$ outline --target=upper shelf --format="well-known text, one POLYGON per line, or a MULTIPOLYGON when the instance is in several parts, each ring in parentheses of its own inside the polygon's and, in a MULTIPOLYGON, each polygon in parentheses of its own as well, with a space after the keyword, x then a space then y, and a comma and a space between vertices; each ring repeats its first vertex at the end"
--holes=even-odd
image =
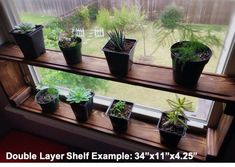
MULTIPOLYGON (((177 93, 208 99, 213 100, 224 102, 235 102, 235 77, 228 77, 223 75, 207 74, 202 74, 199 80, 197 87, 193 88, 185 88, 175 83, 173 79, 172 72, 171 68, 162 67, 150 65, 146 65, 134 63, 131 70, 126 77, 118 78, 110 74, 108 66, 106 60, 102 58, 87 56, 83 55, 82 59, 82 63, 75 65, 71 66, 67 65, 63 56, 61 52, 49 50, 48 49, 46 53, 34 60, 25 60, 22 53, 19 48, 15 45, 11 44, 7 44, 0 47, 0 59, 10 60, 15 61, 21 62, 32 65, 37 66, 61 70, 73 73, 105 79, 136 85, 167 91, 177 93)), ((156 97, 157 99, 161 97, 156 97)))

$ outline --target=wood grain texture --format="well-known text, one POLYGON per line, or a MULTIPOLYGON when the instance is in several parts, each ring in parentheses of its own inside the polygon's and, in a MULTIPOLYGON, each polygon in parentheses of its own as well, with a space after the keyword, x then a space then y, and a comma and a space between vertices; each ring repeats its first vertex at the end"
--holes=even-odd
POLYGON ((212 159, 216 157, 217 157, 218 154, 226 136, 229 129, 231 125, 234 118, 233 116, 229 116, 229 115, 222 114, 222 115, 218 124, 218 127, 215 129, 208 128, 207 133, 207 159, 212 159))
POLYGON ((104 58, 100 58, 88 56, 83 55, 82 59, 82 63, 76 65, 70 66, 67 65, 61 52, 49 50, 43 55, 34 60, 24 60, 21 52, 17 46, 12 44, 7 44, 0 47, 0 59, 2 59, 20 62, 36 66, 50 68, 78 74, 89 76, 131 84, 162 90, 177 93, 203 98, 224 102, 235 102, 235 78, 222 75, 208 74, 202 74, 200 79, 196 88, 191 88, 191 89, 180 86, 173 81, 172 74, 172 69, 164 67, 150 65, 146 65, 134 63, 131 70, 126 77, 118 78, 110 74, 106 60, 104 58))
POLYGON ((5 61, 1 61, 0 64, 0 81, 3 88, 5 92, 9 98, 15 95, 17 95, 17 91, 20 95, 21 92, 20 91, 24 89, 27 85, 25 81, 24 82, 24 77, 22 73, 19 65, 18 62, 5 61))
POLYGON ((206 137, 204 136, 195 135, 187 133, 186 136, 182 137, 179 144, 177 149, 171 149, 161 144, 160 143, 160 136, 156 124, 147 123, 133 119, 130 119, 127 133, 121 134, 115 134, 112 129, 112 125, 109 119, 105 114, 105 112, 97 109, 93 109, 93 111, 90 117, 86 123, 78 123, 69 104, 61 102, 57 111, 53 113, 42 113, 40 106, 34 101, 34 96, 31 96, 24 102, 18 107, 20 108, 35 113, 40 114, 71 123, 82 127, 91 129, 111 135, 128 140, 157 148, 161 150, 175 152, 197 152, 195 159, 201 160, 205 160, 206 150, 206 137))

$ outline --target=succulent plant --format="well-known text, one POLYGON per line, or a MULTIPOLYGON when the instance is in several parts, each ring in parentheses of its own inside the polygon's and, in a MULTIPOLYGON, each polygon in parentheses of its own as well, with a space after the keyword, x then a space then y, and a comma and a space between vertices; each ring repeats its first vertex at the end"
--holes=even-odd
POLYGON ((20 24, 14 27, 14 32, 17 33, 21 33, 22 34, 34 31, 36 30, 36 26, 34 24, 30 23, 20 23, 20 24))
POLYGON ((185 98, 186 97, 181 98, 177 96, 175 101, 173 100, 168 99, 167 101, 169 106, 170 106, 171 110, 167 112, 167 120, 163 125, 163 126, 174 125, 182 125, 184 127, 188 128, 187 124, 182 120, 182 117, 188 120, 187 116, 185 115, 184 111, 188 111, 192 110, 192 102, 191 102, 185 98))
POLYGON ((92 96, 91 91, 87 89, 86 89, 83 87, 79 87, 75 89, 71 89, 68 96, 67 97, 67 101, 70 103, 77 103, 89 101, 89 100, 92 96))
POLYGON ((125 49, 124 45, 125 43, 125 36, 123 32, 123 31, 115 29, 114 31, 110 32, 107 33, 110 38, 110 43, 115 50, 118 51, 124 51, 125 49))
POLYGON ((59 43, 60 47, 67 48, 73 47, 77 45, 77 44, 81 42, 81 38, 77 36, 79 35, 78 34, 76 30, 72 29, 72 30, 70 33, 69 31, 67 32, 61 33, 59 39, 59 43))

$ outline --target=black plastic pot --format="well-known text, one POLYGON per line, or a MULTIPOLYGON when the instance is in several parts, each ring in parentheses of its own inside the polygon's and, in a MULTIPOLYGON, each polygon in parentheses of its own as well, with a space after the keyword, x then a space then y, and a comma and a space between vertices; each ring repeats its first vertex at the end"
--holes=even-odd
POLYGON ((190 43, 190 41, 183 41, 181 42, 175 43, 171 48, 171 54, 173 70, 173 77, 176 83, 188 87, 194 87, 197 83, 203 70, 205 65, 207 64, 209 60, 212 55, 212 52, 210 48, 205 45, 201 44, 203 46, 202 50, 201 48, 199 48, 197 53, 194 54, 203 53, 204 53, 208 54, 208 58, 204 60, 196 61, 190 61, 183 64, 183 63, 179 61, 178 57, 181 55, 175 51, 175 50, 183 45, 183 43, 187 43, 186 42, 190 43))
POLYGON ((23 34, 17 33, 13 30, 10 32, 13 36, 17 44, 20 48, 23 53, 25 59, 34 59, 43 54, 44 52, 45 54, 45 48, 43 34, 43 30, 42 32, 43 26, 41 25, 36 25, 36 29, 35 31, 23 34))
POLYGON ((116 76, 123 76, 127 75, 128 71, 130 70, 133 63, 133 57, 135 48, 137 41, 133 39, 126 39, 126 41, 131 41, 133 42, 133 46, 132 47, 128 53, 124 52, 119 52, 108 49, 109 41, 106 44, 102 49, 105 55, 106 59, 108 63, 109 69, 112 74, 116 76))
POLYGON ((81 62, 82 60, 81 50, 82 44, 82 39, 78 37, 77 38, 78 43, 77 45, 73 47, 66 48, 62 47, 59 43, 59 46, 65 58, 67 64, 70 65, 76 64, 81 62))
POLYGON ((37 93, 35 97, 35 101, 41 106, 43 112, 52 112, 56 111, 59 105, 59 92, 52 101, 44 103, 44 102, 42 103, 38 100, 40 96, 44 94, 48 89, 48 88, 41 90, 37 93))
MULTIPOLYGON (((110 110, 113 106, 113 105, 119 101, 120 100, 113 100, 112 104, 109 107, 106 112, 106 115, 109 116, 110 120, 112 124, 113 128, 114 131, 119 133, 127 131, 128 127, 128 122, 131 115, 131 111, 129 114, 128 117, 124 119, 125 118, 121 118, 110 114, 110 110)), ((134 104, 129 102, 126 102, 126 106, 127 105, 131 106, 131 110, 132 110, 134 104)))
MULTIPOLYGON (((165 122, 162 121, 164 120, 162 119, 167 117, 166 113, 162 113, 161 119, 158 121, 158 125, 157 126, 159 130, 160 134, 160 141, 161 143, 171 147, 176 147, 178 144, 181 138, 181 137, 185 135, 187 130, 185 127, 182 127, 182 133, 178 133, 165 130, 161 125, 165 122)), ((187 122, 182 116, 182 120, 183 119, 186 124, 187 122)))
POLYGON ((70 104, 73 111, 76 117, 77 121, 82 123, 87 121, 89 117, 91 114, 93 107, 93 100, 94 94, 92 91, 91 95, 92 93, 92 97, 88 100, 90 101, 78 103, 72 103, 70 104))

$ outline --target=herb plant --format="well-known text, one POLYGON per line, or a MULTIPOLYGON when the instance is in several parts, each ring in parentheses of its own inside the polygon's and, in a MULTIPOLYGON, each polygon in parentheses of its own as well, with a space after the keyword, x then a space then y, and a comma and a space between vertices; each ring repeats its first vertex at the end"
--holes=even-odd
POLYGON ((79 87, 75 89, 71 89, 68 96, 67 97, 67 101, 70 103, 79 103, 89 101, 90 98, 92 97, 91 92, 91 91, 86 89, 83 87, 79 87))
POLYGON ((20 24, 14 27, 14 32, 17 33, 23 34, 34 31, 36 30, 36 26, 34 24, 30 23, 20 23, 20 24))
POLYGON ((167 101, 169 106, 170 106, 171 110, 167 112, 167 121, 162 125, 165 127, 172 125, 176 126, 179 125, 183 126, 184 127, 188 128, 187 123, 186 125, 182 118, 186 118, 184 119, 188 120, 187 116, 185 115, 184 111, 188 111, 192 110, 192 102, 188 101, 185 97, 181 98, 177 96, 175 101, 173 100, 168 99, 167 101))
POLYGON ((126 112, 126 108, 125 105, 126 107, 126 102, 119 100, 120 101, 116 102, 110 110, 110 114, 118 117, 126 118, 128 116, 129 112, 128 109, 126 112))
POLYGON ((117 51, 124 51, 125 49, 124 45, 125 43, 125 36, 123 32, 124 31, 118 30, 115 28, 115 30, 111 32, 107 33, 110 38, 110 42, 112 46, 117 51))

